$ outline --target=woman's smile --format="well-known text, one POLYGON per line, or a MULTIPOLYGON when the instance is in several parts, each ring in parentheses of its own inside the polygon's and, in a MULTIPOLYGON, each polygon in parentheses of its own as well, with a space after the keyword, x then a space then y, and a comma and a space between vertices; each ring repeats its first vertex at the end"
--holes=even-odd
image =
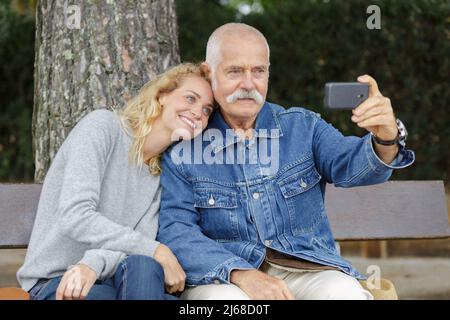
POLYGON ((183 121, 193 132, 197 127, 197 126, 194 121, 187 117, 183 115, 179 115, 180 120, 183 121))

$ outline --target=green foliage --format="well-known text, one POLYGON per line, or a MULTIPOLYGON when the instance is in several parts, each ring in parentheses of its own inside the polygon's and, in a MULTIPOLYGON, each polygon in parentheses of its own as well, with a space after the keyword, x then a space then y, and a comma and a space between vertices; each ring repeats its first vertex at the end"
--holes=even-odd
MULTIPOLYGON (((259 0, 265 10, 261 13, 252 13, 239 19, 256 27, 266 35, 271 49, 271 76, 268 100, 287 106, 303 106, 321 113, 323 117, 346 134, 363 135, 366 131, 355 126, 350 120, 350 111, 329 112, 323 108, 323 86, 328 81, 355 81, 358 75, 368 73, 376 79, 383 94, 390 97, 396 114, 406 124, 410 134, 408 146, 416 151, 417 160, 413 167, 395 172, 393 179, 435 179, 448 181, 450 177, 450 126, 448 113, 450 100, 449 79, 450 34, 449 30, 450 2, 443 0, 439 1, 423 0, 409 1, 403 0, 363 1, 285 0, 281 1, 259 0), (377 4, 381 10, 381 30, 368 30, 366 26, 367 8, 371 4, 377 4)), ((183 41, 186 32, 190 32, 190 25, 200 25, 198 17, 207 14, 198 5, 205 1, 179 1, 180 47, 182 56, 194 60, 202 60, 207 37, 202 33, 198 44, 204 44, 202 48, 186 46, 183 41), (184 10, 197 14, 185 15, 184 10)), ((210 19, 201 25, 202 30, 212 31, 219 23, 215 18, 212 24, 207 24, 210 19)), ((235 11, 234 17, 227 21, 236 21, 239 16, 235 11)), ((237 1, 233 1, 232 7, 237 8, 237 1)), ((247 5, 253 1, 240 1, 247 5)))
MULTIPOLYGON (((323 85, 330 81, 354 81, 359 74, 370 73, 378 82, 382 93, 391 98, 395 112, 407 125, 410 135, 408 145, 416 151, 417 161, 413 167, 395 172, 394 179, 450 179, 450 126, 448 113, 450 100, 449 79, 450 34, 449 30, 450 4, 447 0, 373 0, 369 1, 357 0, 345 1, 327 0, 177 0, 181 60, 198 62, 204 59, 206 41, 213 30, 224 23, 234 21, 242 21, 257 27, 267 36, 271 49, 271 76, 268 100, 287 106, 303 106, 321 113, 324 118, 346 134, 364 135, 364 130, 357 128, 350 120, 349 112, 330 112, 323 109, 323 85), (367 30, 366 25, 366 9, 369 4, 377 4, 381 9, 381 30, 367 30), (257 10, 246 16, 238 12, 241 4, 251 5, 256 3, 264 10, 257 10)), ((34 24, 33 17, 0 2, 0 180, 29 180, 33 175, 33 164, 31 146, 31 125, 33 90, 34 24)), ((25 1, 15 1, 16 7, 25 1)))
POLYGON ((228 6, 223 6, 219 0, 176 0, 178 23, 179 39, 180 53, 182 61, 200 62, 204 60, 205 56, 205 50, 207 41, 210 35, 216 28, 225 23, 233 21, 236 11, 228 6))
POLYGON ((8 5, 2 2, 0 7, 0 111, 0 181, 30 181, 33 176, 33 162, 31 146, 31 125, 33 101, 33 71, 34 49, 34 17, 26 14, 20 15, 8 5))

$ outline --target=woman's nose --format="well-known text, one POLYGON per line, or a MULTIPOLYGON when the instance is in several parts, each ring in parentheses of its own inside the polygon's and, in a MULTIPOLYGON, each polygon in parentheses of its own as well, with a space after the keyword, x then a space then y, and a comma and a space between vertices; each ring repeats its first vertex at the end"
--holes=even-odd
POLYGON ((191 113, 195 119, 200 119, 201 115, 200 110, 197 110, 197 108, 192 108, 191 111, 191 113))

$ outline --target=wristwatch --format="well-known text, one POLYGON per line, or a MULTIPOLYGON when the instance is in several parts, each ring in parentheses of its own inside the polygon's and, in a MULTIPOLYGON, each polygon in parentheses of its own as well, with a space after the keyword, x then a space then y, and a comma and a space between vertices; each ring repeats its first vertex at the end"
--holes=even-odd
POLYGON ((396 138, 395 139, 386 141, 387 140, 382 140, 376 137, 376 135, 372 133, 372 137, 375 142, 379 144, 388 146, 396 144, 402 145, 400 146, 405 147, 408 134, 408 133, 405 126, 400 119, 396 118, 396 122, 398 130, 398 134, 396 138))

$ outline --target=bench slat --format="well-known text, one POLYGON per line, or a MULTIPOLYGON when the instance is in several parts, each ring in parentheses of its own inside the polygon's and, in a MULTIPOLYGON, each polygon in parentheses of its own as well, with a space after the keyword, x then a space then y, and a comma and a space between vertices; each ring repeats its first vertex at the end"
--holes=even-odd
POLYGON ((337 240, 407 239, 434 238, 450 237, 450 232, 444 186, 442 181, 391 181, 377 185, 352 188, 337 188, 331 185, 327 185, 326 192, 326 208, 334 235, 337 240))

